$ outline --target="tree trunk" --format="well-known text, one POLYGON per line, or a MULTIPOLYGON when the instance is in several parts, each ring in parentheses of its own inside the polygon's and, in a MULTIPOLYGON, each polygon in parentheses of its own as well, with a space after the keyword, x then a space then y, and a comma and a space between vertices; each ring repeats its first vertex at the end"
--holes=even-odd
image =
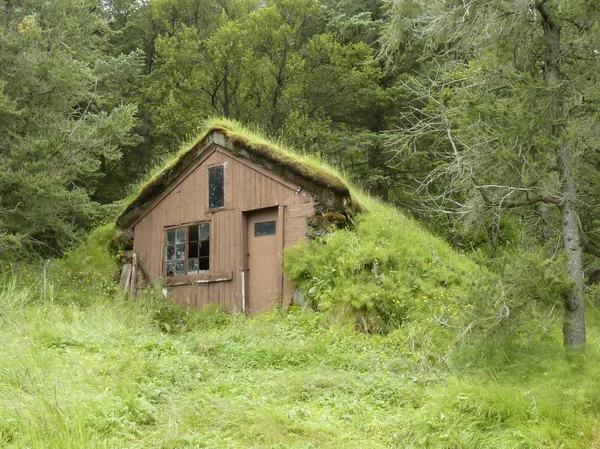
POLYGON ((583 348, 586 341, 583 287, 584 270, 583 269, 582 250, 580 242, 579 220, 576 206, 577 194, 576 184, 572 172, 572 159, 570 149, 565 148, 559 162, 559 169, 562 186, 562 202, 561 206, 563 242, 567 260, 567 276, 572 282, 572 286, 565 299, 565 308, 563 329, 564 343, 565 347, 571 349, 583 348))
MULTIPOLYGON (((136 148, 138 167, 138 173, 145 173, 150 166, 152 158, 152 140, 150 136, 151 120, 151 115, 143 100, 140 108, 142 111, 142 122, 140 128, 139 134, 143 137, 143 141, 136 148)), ((154 23, 152 25, 155 34, 151 37, 145 52, 145 74, 149 75, 152 73, 155 54, 156 29, 154 23)))
POLYGON ((558 143, 557 150, 557 165, 562 196, 560 205, 562 218, 561 222, 563 241, 567 262, 567 275, 572 285, 565 299, 565 308, 563 330, 564 344, 567 349, 574 350, 583 348, 586 340, 583 289, 583 280, 584 276, 579 219, 577 211, 577 186, 573 172, 573 158, 569 144, 563 141, 564 113, 562 86, 562 79, 560 67, 561 57, 561 29, 559 24, 553 19, 550 5, 553 0, 536 0, 535 6, 541 16, 546 46, 546 74, 548 81, 552 83, 555 89, 553 109, 553 118, 554 123, 552 133, 558 143))
MULTIPOLYGON (((368 149, 368 165, 370 170, 374 173, 380 173, 385 166, 384 150, 380 140, 376 139, 373 145, 368 149)), ((383 179, 379 178, 374 181, 370 181, 368 186, 370 194, 386 202, 389 202, 389 188, 387 183, 383 179)), ((383 127, 380 123, 383 122, 383 117, 380 116, 375 125, 370 127, 369 130, 377 136, 383 127)))
POLYGON ((283 92, 285 81, 285 71, 287 63, 288 47, 287 41, 284 45, 282 60, 279 67, 278 73, 276 77, 276 84, 274 87, 271 109, 272 107, 271 114, 270 122, 272 130, 277 130, 281 124, 278 115, 278 104, 280 96, 283 92))

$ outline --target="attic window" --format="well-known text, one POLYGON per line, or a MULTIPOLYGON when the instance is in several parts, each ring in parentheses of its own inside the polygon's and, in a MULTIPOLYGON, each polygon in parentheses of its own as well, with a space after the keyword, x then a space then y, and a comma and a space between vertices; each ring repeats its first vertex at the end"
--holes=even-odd
POLYGON ((224 183, 225 179, 224 172, 224 165, 217 166, 208 168, 208 209, 214 209, 223 208, 225 205, 225 192, 224 183))
POLYGON ((210 223, 202 223, 186 227, 171 229, 165 231, 165 252, 164 269, 165 277, 192 275, 210 271, 210 223))

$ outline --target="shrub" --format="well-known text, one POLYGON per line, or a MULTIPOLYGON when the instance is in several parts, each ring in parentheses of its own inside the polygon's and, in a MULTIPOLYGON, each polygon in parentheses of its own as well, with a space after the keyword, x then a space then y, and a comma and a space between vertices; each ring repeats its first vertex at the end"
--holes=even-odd
MULTIPOLYGON (((97 297, 112 298, 119 294, 118 285, 119 268, 117 261, 119 257, 108 250, 114 233, 114 224, 110 223, 99 227, 91 231, 86 240, 67 254, 61 259, 53 261, 48 265, 48 286, 50 293, 48 299, 64 303, 84 305, 91 304, 97 297)), ((41 267, 35 271, 41 273, 41 267)))
POLYGON ((230 315, 224 312, 219 304, 207 306, 200 310, 176 304, 164 299, 156 293, 153 296, 147 295, 143 299, 146 303, 151 320, 161 331, 172 334, 191 331, 198 329, 203 329, 218 328, 227 324, 230 322, 230 315))
POLYGON ((416 223, 391 208, 378 207, 375 211, 359 216, 353 230, 340 230, 332 233, 310 245, 302 243, 285 251, 285 271, 304 293, 310 306, 319 310, 349 311, 357 315, 359 326, 366 331, 388 332, 420 313, 433 314, 436 310, 458 315, 459 309, 472 306, 464 299, 464 293, 481 278, 487 279, 487 272, 465 256, 457 253, 441 240, 421 230, 416 223))
POLYGON ((93 230, 89 235, 86 241, 68 253, 65 258, 60 261, 59 266, 66 270, 69 276, 71 281, 80 281, 99 282, 103 280, 115 279, 118 274, 117 257, 109 253, 108 248, 114 234, 114 223, 110 223, 99 227, 93 230))

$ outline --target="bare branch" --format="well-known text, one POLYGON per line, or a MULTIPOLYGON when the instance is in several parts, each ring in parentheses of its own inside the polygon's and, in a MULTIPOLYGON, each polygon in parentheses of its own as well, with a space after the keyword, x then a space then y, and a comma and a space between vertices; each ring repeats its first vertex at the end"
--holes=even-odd
POLYGON ((20 204, 20 203, 21 202, 17 203, 15 207, 11 209, 0 209, 0 214, 5 214, 12 213, 16 212, 20 204))

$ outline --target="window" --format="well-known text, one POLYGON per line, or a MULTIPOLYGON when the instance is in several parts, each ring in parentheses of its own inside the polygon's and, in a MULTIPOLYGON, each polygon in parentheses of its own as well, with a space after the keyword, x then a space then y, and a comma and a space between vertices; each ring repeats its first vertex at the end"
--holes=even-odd
POLYGON ((173 229, 165 230, 165 259, 164 272, 166 277, 198 274, 204 272, 208 272, 210 267, 210 223, 203 223, 190 226, 173 229))
POLYGON ((210 223, 202 223, 202 224, 189 227, 188 260, 188 274, 196 274, 200 272, 205 272, 209 271, 210 227, 210 223))
POLYGON ((261 222, 255 223, 254 236, 256 237, 271 236, 276 235, 276 221, 271 221, 267 222, 261 222))
POLYGON ((181 228, 177 229, 166 230, 165 266, 165 273, 167 277, 181 275, 185 274, 185 257, 186 235, 186 228, 181 228))
POLYGON ((223 165, 208 168, 208 208, 211 209, 223 208, 225 206, 224 169, 224 165, 223 165))

